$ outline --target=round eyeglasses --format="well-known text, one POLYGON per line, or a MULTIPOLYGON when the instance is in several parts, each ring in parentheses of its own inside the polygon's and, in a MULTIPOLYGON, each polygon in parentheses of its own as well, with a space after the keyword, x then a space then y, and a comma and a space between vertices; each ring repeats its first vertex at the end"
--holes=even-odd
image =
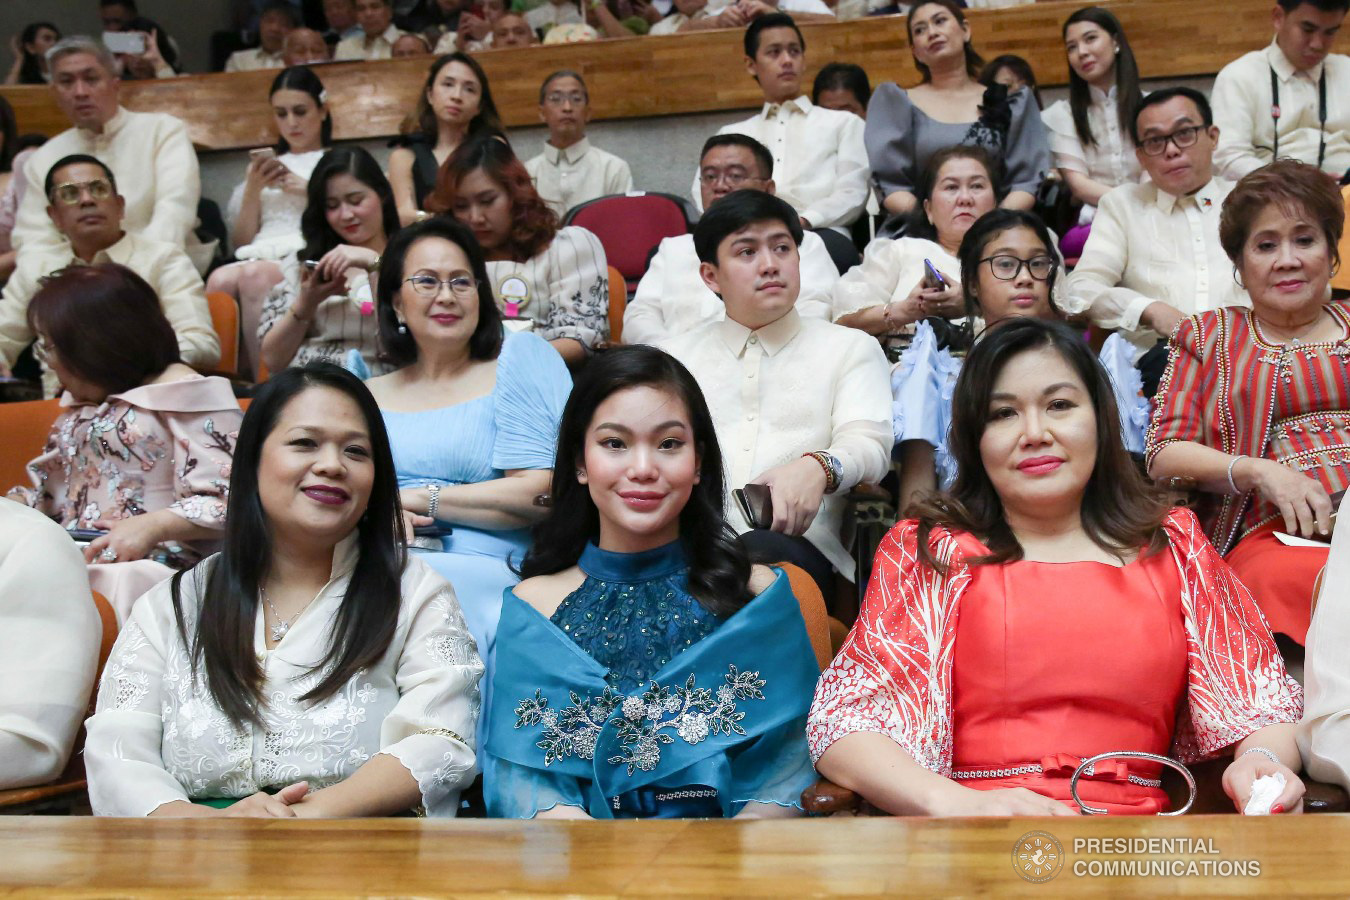
POLYGON ((87 191, 92 200, 99 201, 108 199, 113 193, 113 188, 110 182, 104 179, 97 179, 86 182, 72 182, 62 183, 54 186, 50 196, 54 201, 67 206, 75 205, 80 202, 82 194, 87 191))
POLYGON ((1058 266, 1057 260, 1051 256, 1043 255, 1024 260, 1012 255, 996 255, 979 260, 983 263, 989 263, 992 272, 998 280, 1010 281, 1016 279, 1024 266, 1034 280, 1046 281, 1058 266))
POLYGON ((421 274, 404 279, 404 283, 409 284, 417 295, 426 299, 434 299, 440 295, 442 285, 448 286, 452 295, 463 298, 473 297, 477 291, 477 281, 469 276, 456 276, 446 281, 442 281, 431 275, 421 274))

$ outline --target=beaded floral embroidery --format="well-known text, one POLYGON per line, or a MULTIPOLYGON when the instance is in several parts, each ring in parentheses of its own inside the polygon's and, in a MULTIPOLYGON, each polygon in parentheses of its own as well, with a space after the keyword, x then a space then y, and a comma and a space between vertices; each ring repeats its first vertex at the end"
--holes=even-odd
POLYGON ((654 682, 640 695, 625 696, 607 686, 599 697, 582 699, 576 692, 569 692, 571 704, 559 710, 550 709, 550 702, 538 690, 533 698, 523 699, 516 709, 516 728, 543 725, 543 734, 536 746, 545 751, 545 767, 570 755, 591 761, 600 735, 612 716, 620 741, 621 751, 606 760, 612 765, 626 765, 628 774, 654 770, 660 761, 661 746, 673 743, 676 736, 693 746, 716 734, 746 734, 740 723, 747 713, 737 708, 737 701, 764 699, 765 680, 758 677, 758 672, 740 672, 733 664, 715 691, 698 687, 692 673, 681 687, 665 687, 654 682))

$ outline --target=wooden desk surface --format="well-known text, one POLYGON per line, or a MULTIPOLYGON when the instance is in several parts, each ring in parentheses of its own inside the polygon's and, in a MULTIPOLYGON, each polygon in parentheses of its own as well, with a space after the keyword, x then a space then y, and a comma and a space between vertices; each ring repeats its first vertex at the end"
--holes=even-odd
POLYGON ((113 820, 43 817, 0 818, 0 896, 240 895, 335 896, 379 894, 404 896, 510 894, 741 896, 995 894, 1126 893, 1322 895, 1350 893, 1350 816, 1285 816, 1256 820, 1232 816, 1198 816, 1172 820, 1152 817, 958 820, 848 819, 749 822, 693 821, 564 822, 365 820, 302 823, 283 820, 113 820), (1181 865, 1256 860, 1260 875, 1103 877, 1099 866, 1138 860, 1181 860, 1181 865), (1046 830, 1062 843, 1064 866, 1048 884, 1027 882, 1013 870, 1013 847, 1023 835, 1046 830), (1215 852, 1103 853, 1073 842, 1095 838, 1185 838, 1211 841, 1215 852))
MULTIPOLYGON (((742 30, 728 28, 679 35, 495 50, 478 54, 504 122, 509 126, 538 124, 538 85, 546 73, 559 69, 579 70, 589 82, 594 119, 638 118, 759 107, 762 93, 743 69, 742 30)), ((1121 19, 1145 78, 1211 75, 1228 62, 1271 41, 1270 0, 1102 0, 1121 19)), ((171 113, 186 121, 194 144, 207 151, 260 146, 276 139, 266 95, 275 70, 122 83, 122 101, 128 109, 171 113)), ((333 64, 316 68, 332 100, 336 139, 363 139, 395 134, 413 108, 428 68, 428 57, 333 64)), ((1082 0, 1056 0, 1011 8, 970 10, 974 46, 988 59, 1010 52, 1027 58, 1044 86, 1064 84, 1068 74, 1060 34, 1063 19, 1083 5, 1082 0)), ((874 85, 891 79, 908 86, 918 82, 902 15, 806 26, 808 81, 830 60, 862 64, 874 85)), ((46 86, 6 86, 0 92, 15 107, 21 130, 57 134, 69 126, 46 86)))

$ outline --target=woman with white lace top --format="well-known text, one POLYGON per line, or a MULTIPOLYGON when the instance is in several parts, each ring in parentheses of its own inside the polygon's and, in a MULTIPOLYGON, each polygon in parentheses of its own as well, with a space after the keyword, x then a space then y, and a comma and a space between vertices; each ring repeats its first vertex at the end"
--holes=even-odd
POLYGON ((301 234, 301 218, 305 208, 309 178, 331 140, 332 125, 323 84, 308 67, 294 66, 281 71, 272 83, 269 96, 280 139, 270 152, 253 151, 243 180, 232 192, 226 212, 237 262, 215 269, 207 280, 207 290, 228 293, 240 302, 242 334, 241 368, 247 375, 259 359, 258 322, 265 297, 284 277, 279 261, 304 247, 305 241, 301 234))
POLYGON ((99 815, 306 817, 388 816, 422 806, 432 815, 455 815, 459 792, 476 774, 475 729, 483 668, 449 583, 406 553, 393 460, 383 422, 373 398, 354 375, 323 362, 284 371, 262 386, 242 424, 235 457, 223 551, 151 590, 137 603, 104 671, 95 715, 87 722, 86 762, 92 808, 99 815))
POLYGON ((1071 259, 1080 257, 1097 204, 1108 191, 1122 184, 1139 182, 1141 174, 1131 133, 1134 111, 1142 97, 1137 64, 1120 22, 1111 12, 1096 6, 1083 8, 1068 16, 1062 31, 1069 69, 1069 98, 1052 104, 1042 115, 1049 132, 1053 163, 1075 200, 1084 206, 1076 227, 1066 232, 1060 242, 1064 255, 1071 259))

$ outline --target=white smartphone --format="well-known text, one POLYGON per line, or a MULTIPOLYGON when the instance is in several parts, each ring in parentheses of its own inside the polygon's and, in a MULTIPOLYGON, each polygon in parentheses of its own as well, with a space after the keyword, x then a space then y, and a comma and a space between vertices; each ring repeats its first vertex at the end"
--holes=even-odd
POLYGON ((113 54, 123 54, 140 55, 145 52, 145 35, 139 32, 111 32, 105 31, 101 37, 105 45, 113 54))

